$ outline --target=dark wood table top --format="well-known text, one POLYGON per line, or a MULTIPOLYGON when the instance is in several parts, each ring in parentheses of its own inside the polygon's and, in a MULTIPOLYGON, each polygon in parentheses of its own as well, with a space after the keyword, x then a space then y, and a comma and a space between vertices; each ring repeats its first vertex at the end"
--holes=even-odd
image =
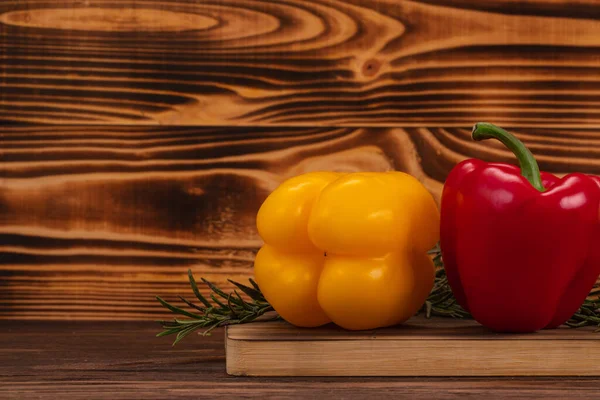
POLYGON ((465 397, 506 399, 517 398, 597 398, 600 394, 600 378, 330 378, 241 378, 226 376, 222 330, 209 337, 189 337, 175 347, 171 347, 171 338, 155 338, 159 325, 149 322, 54 322, 0 321, 0 398, 96 399, 202 398, 274 397, 279 398, 375 398, 386 397, 418 399, 442 398, 447 399, 461 399, 465 397))

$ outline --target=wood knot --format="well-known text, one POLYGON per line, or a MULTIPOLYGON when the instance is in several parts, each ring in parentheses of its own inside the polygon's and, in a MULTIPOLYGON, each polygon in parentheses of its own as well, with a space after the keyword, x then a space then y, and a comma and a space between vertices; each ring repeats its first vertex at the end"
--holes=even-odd
POLYGON ((369 59, 363 64, 362 69, 362 73, 364 76, 371 77, 376 75, 379 71, 381 67, 381 62, 375 59, 369 59))

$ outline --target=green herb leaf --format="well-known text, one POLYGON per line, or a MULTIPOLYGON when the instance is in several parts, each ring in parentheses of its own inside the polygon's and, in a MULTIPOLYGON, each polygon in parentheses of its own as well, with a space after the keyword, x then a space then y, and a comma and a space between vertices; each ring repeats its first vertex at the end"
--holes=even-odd
MULTIPOLYGON (((201 294, 191 271, 188 269, 188 277, 193 293, 202 303, 206 307, 200 307, 180 296, 178 298, 191 308, 198 312, 190 312, 173 305, 157 296, 157 300, 165 307, 176 314, 185 316, 191 319, 182 319, 176 318, 171 321, 159 321, 164 331, 157 334, 158 337, 176 335, 174 345, 196 330, 203 330, 202 335, 209 335, 211 331, 219 327, 230 325, 250 322, 263 315, 274 310, 270 304, 265 300, 256 283, 250 279, 251 287, 233 281, 229 281, 251 298, 247 300, 236 291, 227 294, 210 282, 204 279, 201 280, 212 292, 209 296, 213 303, 201 294), (226 304, 218 298, 227 300, 226 304)), ((280 318, 275 315, 270 320, 280 318)))

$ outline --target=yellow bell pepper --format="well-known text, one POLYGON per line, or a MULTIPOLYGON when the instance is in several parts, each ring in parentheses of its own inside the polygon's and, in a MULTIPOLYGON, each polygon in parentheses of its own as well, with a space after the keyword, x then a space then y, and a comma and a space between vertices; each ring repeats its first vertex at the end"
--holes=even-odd
POLYGON ((402 323, 418 311, 432 289, 434 280, 434 266, 427 252, 439 240, 439 213, 432 195, 414 178, 402 172, 368 173, 349 173, 315 172, 298 176, 285 181, 265 200, 257 215, 257 229, 265 243, 256 256, 254 267, 255 278, 265 297, 283 319, 297 326, 314 327, 331 322, 350 330, 372 329, 402 323))

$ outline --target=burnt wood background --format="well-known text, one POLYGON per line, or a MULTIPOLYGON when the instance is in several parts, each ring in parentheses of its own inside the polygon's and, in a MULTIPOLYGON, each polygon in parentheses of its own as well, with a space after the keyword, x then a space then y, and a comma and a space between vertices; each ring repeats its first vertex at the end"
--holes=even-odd
POLYGON ((250 275, 253 257, 261 243, 254 226, 254 216, 263 199, 285 178, 312 170, 403 170, 417 176, 438 199, 443 181, 454 164, 468 157, 511 162, 514 158, 496 143, 473 143, 469 138, 471 124, 485 120, 513 130, 535 153, 543 169, 559 174, 578 171, 600 175, 600 8, 596 1, 508 0, 485 2, 462 0, 318 0, 106 1, 2 0, 0 10, 0 319, 153 319, 167 315, 154 300, 155 294, 171 299, 190 292, 186 282, 187 268, 227 288, 226 278, 241 280, 250 275))

